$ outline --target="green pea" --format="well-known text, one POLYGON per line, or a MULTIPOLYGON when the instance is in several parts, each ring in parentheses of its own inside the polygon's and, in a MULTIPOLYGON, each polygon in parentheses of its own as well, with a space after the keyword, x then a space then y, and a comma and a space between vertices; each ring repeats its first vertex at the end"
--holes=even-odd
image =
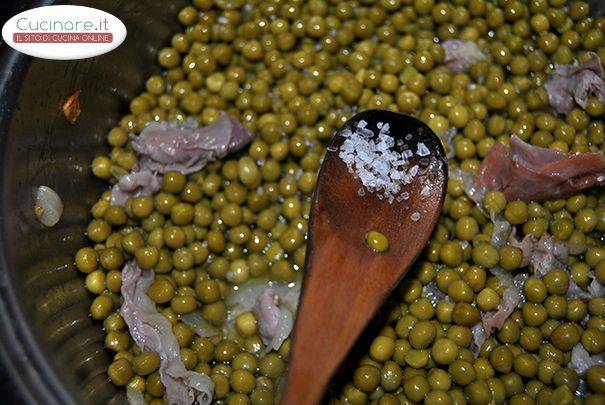
POLYGON ((385 252, 389 247, 389 243, 387 237, 383 234, 379 232, 375 231, 368 231, 365 236, 365 241, 368 247, 373 251, 379 253, 385 252))

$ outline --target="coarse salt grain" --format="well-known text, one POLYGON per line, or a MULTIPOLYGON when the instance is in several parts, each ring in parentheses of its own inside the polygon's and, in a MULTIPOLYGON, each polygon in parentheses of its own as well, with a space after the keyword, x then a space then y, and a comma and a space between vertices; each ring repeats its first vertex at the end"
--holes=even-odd
MULTIPOLYGON (((419 171, 418 165, 408 168, 408 158, 413 157, 413 152, 398 141, 396 145, 406 148, 402 153, 393 149, 396 143, 394 138, 389 135, 389 124, 381 122, 377 123, 378 135, 369 129, 366 121, 360 120, 353 129, 344 129, 341 134, 345 139, 340 148, 339 156, 347 166, 350 172, 360 180, 367 191, 377 193, 378 198, 383 199, 391 203, 396 200, 400 201, 409 198, 409 194, 402 194, 402 185, 410 184, 419 171)), ((362 197, 365 193, 363 188, 358 190, 358 194, 362 197)), ((419 144, 421 151, 428 148, 422 149, 419 144)))
POLYGON ((419 220, 421 216, 420 213, 417 212, 413 212, 415 213, 411 214, 410 219, 411 217, 412 221, 416 221, 415 222, 419 220))
POLYGON ((384 124, 379 127, 380 133, 381 134, 388 134, 390 129, 390 127, 388 123, 387 123, 385 124, 384 124))
POLYGON ((409 195, 410 196, 408 192, 403 192, 397 196, 396 199, 397 202, 401 202, 401 201, 409 199, 409 195))
POLYGON ((417 145, 417 150, 416 154, 422 157, 425 156, 429 155, 430 153, 429 149, 426 147, 424 143, 420 142, 417 145))

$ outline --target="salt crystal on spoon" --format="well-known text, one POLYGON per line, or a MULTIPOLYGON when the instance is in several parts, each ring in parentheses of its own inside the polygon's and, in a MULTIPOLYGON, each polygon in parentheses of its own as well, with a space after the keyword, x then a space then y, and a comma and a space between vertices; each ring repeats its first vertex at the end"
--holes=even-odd
POLYGON ((419 142, 417 146, 418 148, 416 154, 420 156, 426 156, 430 154, 430 150, 426 147, 424 143, 420 142, 419 142))
MULTIPOLYGON (((400 202, 399 195, 402 191, 401 184, 410 184, 418 174, 420 169, 417 164, 409 168, 409 159, 415 154, 402 139, 395 140, 389 133, 390 127, 389 123, 377 122, 378 135, 374 133, 368 126, 367 121, 361 120, 353 127, 344 129, 341 134, 344 139, 339 152, 339 156, 351 173, 361 181, 364 187, 357 192, 359 196, 365 195, 363 188, 370 192, 375 192, 378 198, 391 203, 396 200, 400 202)), ((431 153, 423 143, 418 143, 416 155, 426 156, 431 153)), ((329 152, 336 152, 335 147, 328 147, 329 152)), ((413 134, 407 134, 405 139, 410 140, 413 134)), ((429 159, 423 157, 424 162, 429 159)), ((402 198, 409 199, 409 195, 402 198)))

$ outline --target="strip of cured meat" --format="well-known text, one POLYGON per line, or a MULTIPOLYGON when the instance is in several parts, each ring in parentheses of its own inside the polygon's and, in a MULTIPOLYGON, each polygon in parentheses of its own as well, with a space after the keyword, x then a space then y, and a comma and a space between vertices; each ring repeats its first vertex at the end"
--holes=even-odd
POLYGON ((496 143, 490 150, 473 179, 475 190, 495 190, 502 191, 508 200, 543 201, 551 199, 562 198, 592 187, 605 184, 605 156, 601 153, 568 154, 558 151, 531 145, 512 135, 510 142, 510 148, 500 143, 496 143))

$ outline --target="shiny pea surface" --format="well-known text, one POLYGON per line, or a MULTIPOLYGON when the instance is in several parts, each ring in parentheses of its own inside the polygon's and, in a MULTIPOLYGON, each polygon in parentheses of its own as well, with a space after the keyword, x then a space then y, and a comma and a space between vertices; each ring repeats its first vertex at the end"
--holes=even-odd
POLYGON ((387 237, 383 234, 377 231, 370 231, 365 234, 364 240, 365 239, 366 246, 374 252, 378 253, 385 252, 389 247, 389 242, 387 237))

